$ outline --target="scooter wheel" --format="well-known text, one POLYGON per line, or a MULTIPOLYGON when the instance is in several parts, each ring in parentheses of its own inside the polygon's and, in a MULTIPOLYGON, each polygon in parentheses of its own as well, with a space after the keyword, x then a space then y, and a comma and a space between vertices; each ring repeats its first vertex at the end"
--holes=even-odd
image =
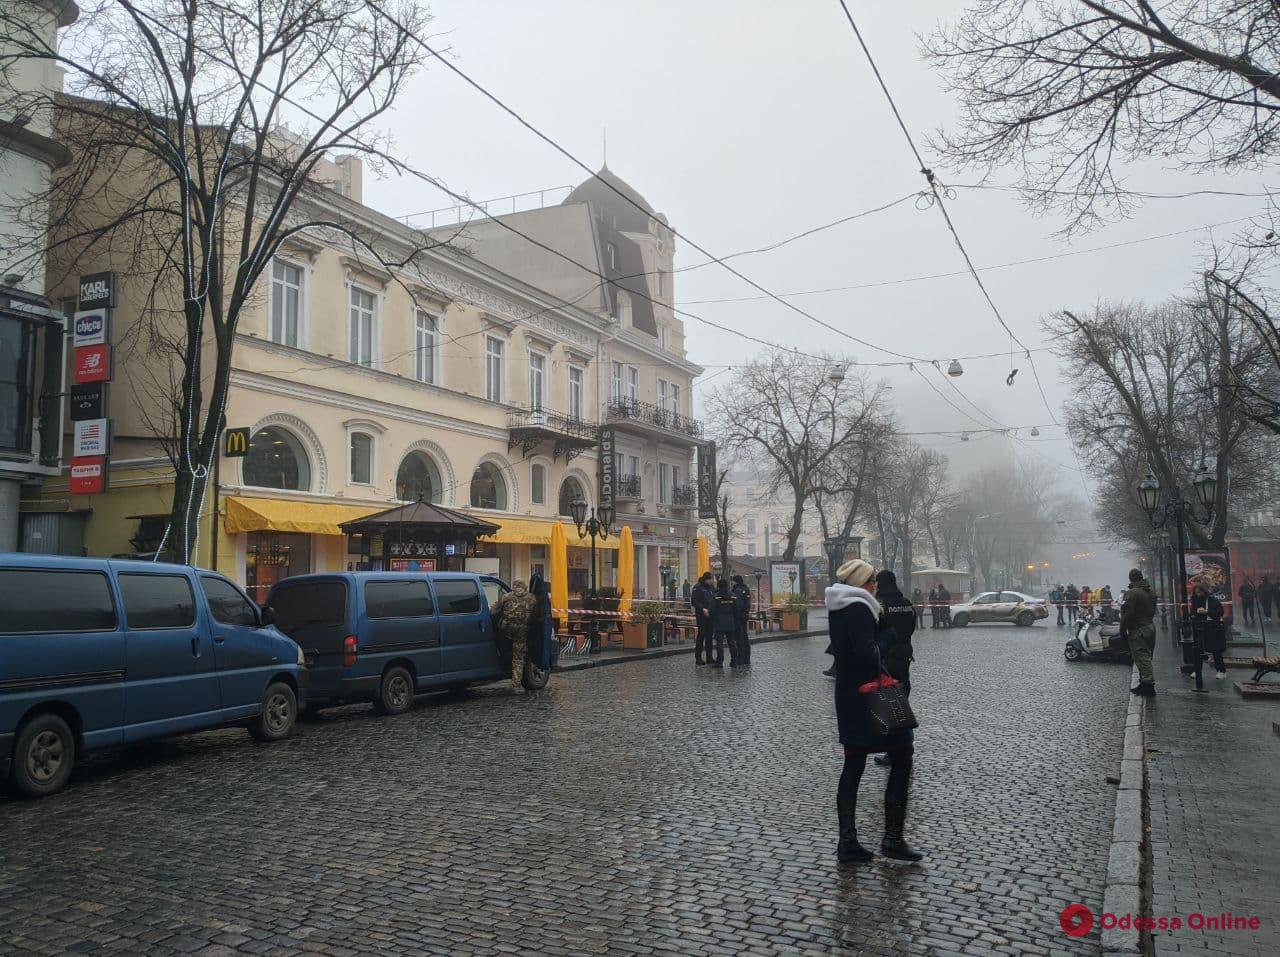
POLYGON ((1066 660, 1071 661, 1078 661, 1082 656, 1082 652, 1078 645, 1073 642, 1065 646, 1064 653, 1066 660))

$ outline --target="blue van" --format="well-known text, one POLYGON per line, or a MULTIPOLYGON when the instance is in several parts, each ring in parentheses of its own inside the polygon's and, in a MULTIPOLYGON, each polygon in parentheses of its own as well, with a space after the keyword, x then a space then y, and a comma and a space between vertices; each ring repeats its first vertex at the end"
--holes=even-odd
POLYGON ((244 723, 257 740, 274 741, 290 735, 304 700, 306 674, 300 647, 272 627, 270 615, 259 610, 234 583, 215 573, 184 566, 136 561, 99 560, 0 552, 0 780, 7 777, 20 793, 36 797, 52 794, 66 784, 78 755, 87 751, 228 724, 244 723))
MULTIPOLYGON (((409 709, 415 693, 511 677, 510 645, 498 636, 488 609, 508 587, 495 578, 466 573, 340 572, 303 575, 280 580, 270 591, 265 604, 279 628, 302 646, 308 671, 308 699, 311 705, 372 700, 381 712, 396 715, 409 709)), ((556 650, 554 641, 530 642, 522 683, 530 691, 546 686, 556 650)))

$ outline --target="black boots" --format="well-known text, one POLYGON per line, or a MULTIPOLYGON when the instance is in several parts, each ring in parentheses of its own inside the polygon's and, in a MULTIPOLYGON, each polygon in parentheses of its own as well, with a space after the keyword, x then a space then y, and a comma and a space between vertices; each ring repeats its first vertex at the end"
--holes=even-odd
POLYGON ((837 850, 838 860, 843 863, 868 861, 873 859, 873 853, 858 842, 855 817, 856 801, 856 790, 852 795, 839 794, 837 799, 839 822, 839 842, 837 850))
POLYGON ((905 842, 904 833, 911 765, 910 756, 897 759, 891 766, 885 791, 885 828, 881 846, 881 855, 892 859, 913 862, 922 860, 923 855, 913 849, 905 842))
POLYGON ((1131 693, 1143 697, 1154 697, 1156 693, 1154 683, 1152 682, 1139 682, 1139 684, 1131 688, 1131 693))

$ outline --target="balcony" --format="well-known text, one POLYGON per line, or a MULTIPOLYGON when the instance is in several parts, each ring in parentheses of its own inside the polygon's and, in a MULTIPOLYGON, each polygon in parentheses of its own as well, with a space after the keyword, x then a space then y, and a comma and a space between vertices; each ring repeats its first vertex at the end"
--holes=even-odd
POLYGON ((671 507, 675 509, 692 510, 698 507, 698 488, 693 485, 674 486, 671 490, 671 507))
POLYGON ((508 413, 508 452, 519 446, 525 458, 539 446, 549 444, 553 449, 553 460, 558 460, 562 454, 566 463, 587 450, 596 447, 598 443, 598 425, 587 420, 544 409, 512 408, 508 413))
POLYGON ((628 474, 620 476, 616 481, 615 498, 622 500, 643 500, 641 476, 628 474))
POLYGON ((623 397, 613 397, 607 406, 607 421, 615 424, 634 427, 639 431, 662 438, 681 438, 693 443, 701 441, 703 434, 702 424, 694 419, 650 403, 623 397))

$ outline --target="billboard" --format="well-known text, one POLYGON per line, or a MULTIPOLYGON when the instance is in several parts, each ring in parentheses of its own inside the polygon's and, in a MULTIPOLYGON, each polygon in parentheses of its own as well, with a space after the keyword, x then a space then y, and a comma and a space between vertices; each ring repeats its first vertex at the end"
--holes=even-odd
POLYGON ((70 467, 70 494, 100 494, 106 491, 107 483, 107 466, 105 456, 73 458, 70 467))
POLYGON ((804 594, 805 583, 802 572, 802 563, 798 561, 770 561, 769 572, 771 599, 774 603, 785 602, 790 594, 804 594))
POLYGON ((602 426, 599 431, 598 457, 599 501, 600 508, 615 506, 616 480, 616 456, 615 431, 612 426, 602 426))
POLYGON ((1185 554, 1185 564, 1184 568, 1188 600, 1196 584, 1204 584, 1209 592, 1224 604, 1224 620, 1230 621, 1232 617, 1232 593, 1230 564, 1228 554, 1224 549, 1209 549, 1207 550, 1188 550, 1185 554))

